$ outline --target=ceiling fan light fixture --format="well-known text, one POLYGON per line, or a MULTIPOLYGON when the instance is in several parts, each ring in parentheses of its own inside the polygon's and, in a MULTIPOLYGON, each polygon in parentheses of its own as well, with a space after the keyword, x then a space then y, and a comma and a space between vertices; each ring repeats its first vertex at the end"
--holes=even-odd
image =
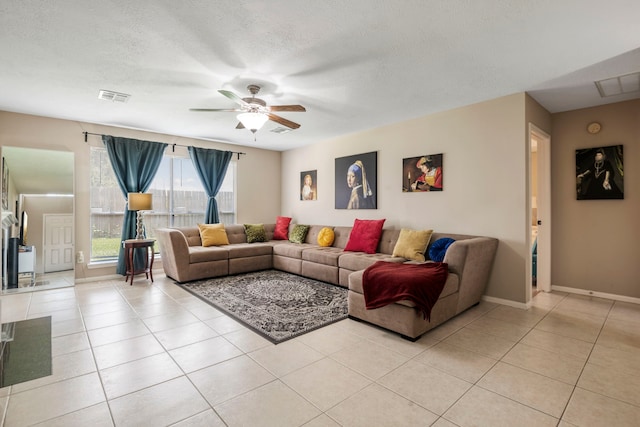
POLYGON ((237 115, 237 119, 241 122, 243 126, 249 130, 254 133, 258 130, 265 124, 268 119, 267 115, 261 113, 253 112, 245 112, 237 115))

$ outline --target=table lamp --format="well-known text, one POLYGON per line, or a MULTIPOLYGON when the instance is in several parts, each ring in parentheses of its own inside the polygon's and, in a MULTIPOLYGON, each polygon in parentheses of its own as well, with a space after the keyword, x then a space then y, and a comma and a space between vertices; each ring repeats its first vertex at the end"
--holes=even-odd
POLYGON ((148 210, 152 209, 152 193, 128 193, 128 210, 132 211, 136 211, 136 228, 137 232, 136 239, 144 239, 144 228, 142 215, 141 211, 148 210))

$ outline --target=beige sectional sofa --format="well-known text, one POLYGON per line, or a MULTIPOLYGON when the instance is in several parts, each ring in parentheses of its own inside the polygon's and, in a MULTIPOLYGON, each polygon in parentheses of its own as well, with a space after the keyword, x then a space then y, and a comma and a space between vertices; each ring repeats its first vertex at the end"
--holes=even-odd
POLYGON ((391 256, 401 230, 383 229, 377 251, 373 254, 344 251, 352 227, 311 225, 304 243, 300 244, 282 240, 272 240, 275 224, 265 224, 267 242, 247 243, 243 225, 230 225, 225 228, 230 245, 203 247, 201 241, 198 227, 156 229, 164 270, 167 276, 181 283, 195 280, 262 270, 274 268, 348 288, 349 316, 395 331, 407 338, 415 340, 425 332, 478 303, 484 292, 499 241, 494 238, 452 234, 433 233, 431 243, 442 237, 450 237, 456 240, 447 250, 443 262, 448 263, 449 275, 439 299, 433 308, 430 321, 425 320, 409 301, 401 301, 378 309, 366 310, 362 290, 362 276, 364 269, 380 260, 401 263, 416 263, 403 258, 391 256), (334 230, 335 238, 331 247, 321 247, 316 243, 320 230, 326 226, 334 230))

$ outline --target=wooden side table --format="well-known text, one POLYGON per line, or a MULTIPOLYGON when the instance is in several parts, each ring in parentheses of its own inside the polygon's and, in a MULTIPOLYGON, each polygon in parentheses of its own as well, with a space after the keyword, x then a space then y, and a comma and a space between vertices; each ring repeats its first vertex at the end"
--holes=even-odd
POLYGON ((125 251, 126 267, 126 273, 125 282, 131 278, 131 286, 133 283, 133 276, 137 274, 145 273, 147 279, 150 278, 152 283, 153 283, 152 269, 154 260, 154 247, 155 239, 129 239, 123 241, 123 247, 125 251), (145 248, 145 262, 143 270, 135 270, 134 261, 134 257, 135 249, 145 248))

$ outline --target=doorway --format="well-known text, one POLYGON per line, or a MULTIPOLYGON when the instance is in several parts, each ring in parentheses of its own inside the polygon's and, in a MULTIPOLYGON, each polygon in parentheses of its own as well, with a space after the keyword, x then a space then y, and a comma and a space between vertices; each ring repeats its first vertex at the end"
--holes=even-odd
POLYGON ((70 270, 74 269, 73 248, 73 215, 69 214, 44 214, 44 237, 43 241, 44 273, 49 273, 70 270))
POLYGON ((529 253, 530 279, 531 285, 527 287, 527 302, 538 292, 551 292, 550 278, 551 248, 550 242, 551 234, 551 193, 550 136, 533 124, 529 124, 529 143, 530 147, 529 166, 529 196, 530 215, 528 241, 529 253))

